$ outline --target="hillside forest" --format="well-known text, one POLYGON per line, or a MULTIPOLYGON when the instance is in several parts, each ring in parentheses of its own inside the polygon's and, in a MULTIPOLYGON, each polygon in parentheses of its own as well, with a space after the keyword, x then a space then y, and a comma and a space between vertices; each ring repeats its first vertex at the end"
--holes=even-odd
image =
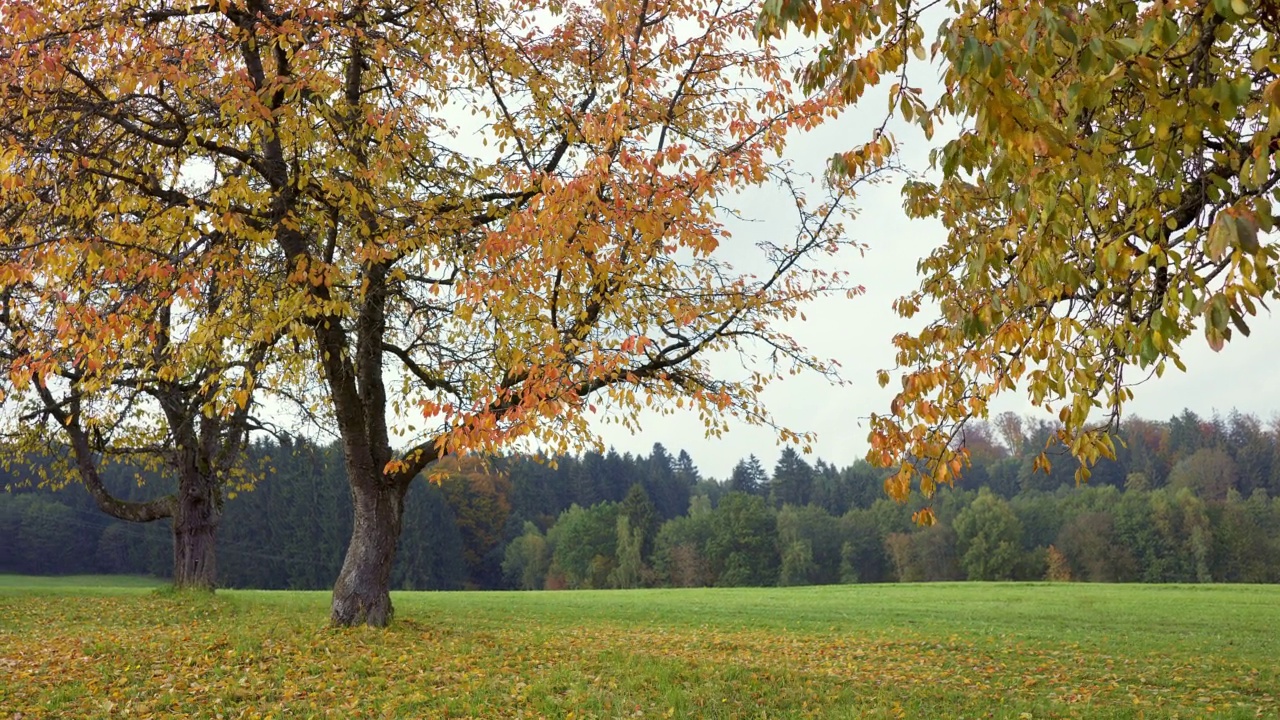
MULTIPOLYGON (((655 444, 648 455, 589 452, 581 455, 447 459, 412 484, 392 582, 395 589, 543 589, 782 585, 941 580, 1072 580, 1102 582, 1280 582, 1280 428, 1243 413, 1202 418, 1189 410, 1164 422, 1130 418, 1122 424, 1116 460, 1101 460, 1085 487, 1074 482, 1075 461, 1054 444, 1055 425, 1006 414, 969 428, 964 439, 973 461, 958 482, 932 499, 938 523, 922 528, 910 519, 923 500, 897 504, 883 491, 886 472, 861 461, 843 469, 785 446, 771 468, 754 455, 741 459, 727 478, 704 477, 688 454, 655 444), (1035 458, 1047 446, 1050 471, 1035 470, 1035 458)), ((250 490, 226 494, 217 550, 219 585, 230 587, 321 589, 329 587, 341 565, 353 515, 339 447, 289 439, 252 444, 247 461, 263 470, 263 479, 250 490)), ((83 486, 40 490, 15 471, 2 480, 12 491, 0 495, 0 572, 52 574, 93 573, 165 574, 172 571, 171 536, 163 524, 138 525, 113 520, 98 512, 83 486)), ((115 465, 104 479, 120 496, 140 495, 149 473, 115 465)))

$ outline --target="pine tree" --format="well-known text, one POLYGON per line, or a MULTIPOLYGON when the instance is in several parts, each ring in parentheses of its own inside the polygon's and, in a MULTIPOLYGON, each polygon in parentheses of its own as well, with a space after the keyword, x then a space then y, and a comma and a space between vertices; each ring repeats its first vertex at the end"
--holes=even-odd
POLYGON ((748 458, 739 462, 733 469, 728 485, 728 491, 733 492, 738 492, 751 495, 761 495, 766 492, 767 476, 759 459, 752 453, 748 458))

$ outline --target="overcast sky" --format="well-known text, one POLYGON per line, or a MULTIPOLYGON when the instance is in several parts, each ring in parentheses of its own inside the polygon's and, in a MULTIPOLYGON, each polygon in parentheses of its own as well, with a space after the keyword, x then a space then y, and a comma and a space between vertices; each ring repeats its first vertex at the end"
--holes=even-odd
MULTIPOLYGON (((866 291, 861 297, 829 299, 806 308, 807 321, 795 323, 789 330, 818 356, 838 359, 847 385, 835 388, 813 374, 790 377, 768 388, 765 398, 776 419, 791 429, 818 433, 811 462, 818 457, 842 467, 865 455, 869 414, 887 412, 894 384, 882 390, 874 380, 877 370, 893 368, 892 336, 913 327, 892 312, 892 301, 917 287, 916 262, 945 239, 944 229, 934 221, 909 220, 902 209, 899 182, 864 190, 857 201, 858 217, 849 227, 851 234, 869 247, 864 257, 849 252, 839 262, 866 291)), ((1220 353, 1211 352, 1201 334, 1193 334, 1183 348, 1184 375, 1171 365, 1165 375, 1135 388, 1135 398, 1125 414, 1165 420, 1187 408, 1205 416, 1236 409, 1268 419, 1280 408, 1280 379, 1273 369, 1280 354, 1280 322, 1265 314, 1250 321, 1252 336, 1238 337, 1220 353)), ((671 453, 686 449, 704 476, 725 479, 739 459, 753 453, 770 469, 781 450, 771 430, 740 425, 721 438, 706 439, 694 412, 678 413, 670 417, 651 416, 644 420, 642 431, 635 434, 610 426, 600 428, 605 444, 621 451, 647 454, 654 443, 661 442, 671 453)), ((871 99, 861 105, 874 111, 855 112, 792 145, 789 154, 818 169, 835 149, 851 147, 882 120, 883 100, 871 99)), ((927 171, 928 144, 922 135, 900 125, 894 132, 904 147, 903 161, 911 170, 927 171)), ((750 205, 760 222, 756 233, 785 231, 791 226, 784 201, 777 204, 778 212, 753 197, 750 205)), ((1029 414, 1041 413, 1021 396, 1006 392, 995 408, 1029 414)), ((917 316, 912 322, 915 328, 930 318, 917 316)))

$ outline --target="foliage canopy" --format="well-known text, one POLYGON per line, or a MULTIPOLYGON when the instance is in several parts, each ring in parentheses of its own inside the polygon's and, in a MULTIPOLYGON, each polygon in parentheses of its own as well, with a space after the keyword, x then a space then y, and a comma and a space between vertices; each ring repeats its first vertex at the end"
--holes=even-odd
MULTIPOLYGON (((1276 247, 1263 238, 1273 227, 1280 172, 1274 158, 1280 133, 1280 7, 1272 0, 1191 0, 1013 3, 976 0, 816 3, 811 0, 770 0, 757 28, 767 36, 792 25, 830 40, 803 76, 811 86, 837 80, 853 100, 878 83, 890 83, 891 112, 919 125, 929 137, 940 122, 955 122, 959 135, 931 153, 940 180, 908 184, 905 194, 908 213, 942 220, 948 240, 920 263, 921 286, 895 305, 904 318, 936 306, 937 318, 920 331, 896 337, 902 385, 890 412, 873 418, 871 459, 888 466, 909 459, 887 487, 898 498, 910 494, 914 475, 923 494, 955 477, 966 457, 958 436, 967 418, 985 416, 992 396, 1023 384, 1033 403, 1058 412, 1064 441, 1085 464, 1116 452, 1108 433, 1137 379, 1181 364, 1178 348, 1199 326, 1213 349, 1248 329, 1247 319, 1276 294, 1276 247), (932 102, 912 82, 915 64, 928 59, 941 65, 944 93, 932 102), (927 10, 945 9, 935 43, 925 48, 927 10), (1113 421, 1097 423, 1099 409, 1113 421)), ((838 164, 856 170, 867 153, 865 146, 842 155, 838 164)))
MULTIPOLYGON (((4 244, 56 243, 107 227, 143 244, 190 238, 231 253, 254 290, 252 307, 222 307, 226 323, 272 332, 308 360, 281 373, 305 408, 332 418, 342 442, 355 503, 354 539, 335 592, 335 620, 381 624, 391 615, 386 586, 408 485, 427 464, 447 454, 494 451, 518 437, 563 450, 590 441, 590 414, 633 427, 641 411, 693 404, 712 434, 731 417, 772 424, 759 395, 767 381, 803 367, 831 374, 834 366, 810 355, 779 327, 816 294, 852 288, 820 261, 849 243, 840 222, 857 177, 839 177, 813 191, 780 156, 788 137, 837 115, 844 98, 823 86, 806 92, 791 83, 798 56, 752 42, 754 4, 691 1, 391 3, 356 1, 84 2, 68 6, 1 0, 0 14, 10 32, 0 41, 0 84, 5 100, 0 172, 4 206, 41 201, 93 222, 48 235, 21 218, 6 224, 4 244), (728 224, 744 190, 767 185, 791 191, 797 230, 750 245, 732 240, 728 224), (772 360, 733 379, 712 368, 713 354, 736 350, 772 360)), ((79 282, 83 275, 50 270, 41 282, 79 282)), ((202 359, 219 357, 216 342, 202 359)))

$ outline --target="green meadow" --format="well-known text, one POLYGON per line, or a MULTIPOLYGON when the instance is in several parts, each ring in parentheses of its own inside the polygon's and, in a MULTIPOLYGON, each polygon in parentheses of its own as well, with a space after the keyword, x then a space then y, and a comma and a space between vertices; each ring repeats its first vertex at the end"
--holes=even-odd
POLYGON ((215 596, 192 596, 155 588, 144 579, 41 578, 0 577, 0 718, 298 718, 477 717, 481 718, 778 717, 885 718, 1280 718, 1280 586, 1162 586, 1066 584, 936 584, 835 586, 804 588, 395 594, 397 617, 391 629, 333 629, 326 624, 328 595, 320 592, 219 591, 215 596))

